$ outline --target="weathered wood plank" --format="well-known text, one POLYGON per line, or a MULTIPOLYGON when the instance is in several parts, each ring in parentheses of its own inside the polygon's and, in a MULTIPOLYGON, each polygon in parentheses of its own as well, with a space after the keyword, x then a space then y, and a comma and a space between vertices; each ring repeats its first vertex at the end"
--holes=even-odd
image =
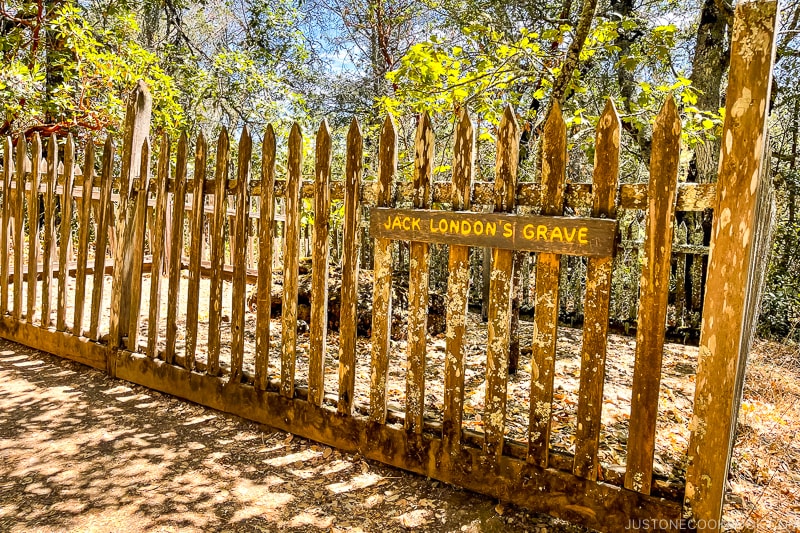
POLYGON ((132 236, 131 240, 123 244, 132 248, 131 259, 133 263, 131 267, 130 298, 122 298, 130 302, 127 348, 132 351, 139 352, 138 344, 140 325, 142 286, 142 267, 144 255, 145 233, 147 218, 147 206, 149 194, 150 176, 150 140, 146 138, 141 150, 141 167, 138 179, 133 180, 131 196, 135 203, 134 217, 131 222, 132 236))
MULTIPOLYGON (((25 177, 24 164, 26 156, 26 143, 24 135, 20 134, 17 140, 15 163, 16 186, 14 236, 14 273, 22 272, 23 268, 23 257, 24 253, 23 234, 24 201, 25 197, 24 191, 25 177)), ((23 285, 22 276, 15 276, 13 291, 13 318, 18 321, 21 320, 22 315, 23 285)))
MULTIPOLYGON (((425 382, 429 280, 429 243, 411 241, 409 248, 408 332, 406 384, 406 407, 405 428, 410 432, 422 434, 425 400, 425 382)), ((430 204, 435 139, 432 124, 427 111, 419 119, 415 141, 414 171, 413 180, 413 208, 428 209, 430 204)))
POLYGON ((151 243, 152 265, 150 279, 150 286, 147 347, 147 355, 153 358, 158 357, 159 326, 161 317, 161 304, 162 280, 164 260, 165 235, 168 198, 166 188, 170 172, 171 144, 168 134, 163 133, 160 144, 155 191, 156 201, 153 211, 153 225, 151 229, 151 243))
POLYGON ((247 237, 249 222, 250 200, 248 192, 248 183, 250 176, 252 152, 252 140, 248 129, 245 125, 241 132, 238 149, 237 183, 233 192, 236 215, 230 231, 232 236, 231 251, 233 270, 231 322, 231 382, 236 382, 241 380, 244 355, 244 336, 246 301, 246 273, 247 269, 246 256, 247 237))
MULTIPOLYGON (((38 191, 41 175, 41 139, 37 132, 33 139, 31 147, 31 170, 29 176, 29 188, 27 199, 28 227, 28 272, 36 271, 40 252, 40 233, 41 229, 39 195, 38 191)), ((33 323, 37 293, 37 282, 29 283, 27 285, 27 300, 26 319, 28 323, 33 323)))
MULTIPOLYGON (((73 324, 72 333, 78 336, 83 336, 83 323, 85 303, 88 250, 91 221, 91 193, 82 196, 78 205, 78 227, 77 262, 73 324)), ((95 155, 95 147, 93 139, 89 138, 86 143, 83 173, 82 190, 87 192, 92 191, 95 173, 94 165, 95 155)))
POLYGON ((329 242, 330 196, 329 192, 332 154, 330 134, 327 121, 322 120, 316 138, 315 183, 312 270, 312 291, 310 317, 309 346, 309 401, 321 406, 324 396, 324 364, 327 346, 329 242))
MULTIPOLYGON (((560 255, 548 253, 539 253, 536 261, 534 335, 532 344, 530 417, 528 461, 544 468, 548 464, 552 403, 559 302, 560 255)), ((566 128, 560 107, 556 101, 546 122, 543 135, 542 184, 543 191, 541 211, 542 215, 559 215, 563 212, 566 165, 566 128)))
MULTIPOLYGON (((132 256, 136 251, 134 246, 127 245, 134 240, 132 223, 136 207, 130 197, 133 181, 141 167, 141 152, 144 140, 148 135, 152 110, 152 98, 146 84, 140 80, 128 98, 122 148, 121 172, 118 186, 119 198, 114 220, 114 235, 111 245, 115 269, 112 282, 111 307, 109 326, 110 345, 114 348, 121 347, 122 336, 131 322, 131 302, 129 297, 132 293, 132 282, 137 281, 133 274, 133 269, 138 269, 132 256)), ((143 188, 149 190, 149 178, 143 188)))
MULTIPOLYGON (((451 245, 449 249, 446 318, 446 333, 442 441, 445 457, 449 460, 454 460, 460 455, 461 449, 465 372, 464 342, 469 295, 470 266, 469 262, 470 248, 466 246, 451 245)), ((456 126, 453 153, 452 210, 465 210, 470 208, 470 195, 474 173, 476 142, 472 121, 464 106, 456 126)))
POLYGON ((10 236, 13 218, 15 227, 21 224, 13 212, 15 204, 11 191, 11 185, 13 170, 13 145, 10 137, 5 137, 3 142, 4 154, 4 161, 2 178, 3 190, 2 218, 0 240, 0 292, 0 317, 5 316, 9 309, 9 272, 11 248, 10 236))
POLYGON ((261 170, 261 182, 267 185, 261 190, 260 203, 260 211, 262 215, 259 221, 259 250, 257 292, 257 301, 255 363, 255 387, 260 390, 266 390, 269 381, 268 366, 270 343, 271 296, 273 255, 273 244, 275 201, 274 192, 276 153, 276 140, 273 127, 270 123, 266 129, 262 145, 261 170))
POLYGON ((189 371, 194 370, 197 341, 201 271, 201 263, 203 255, 203 220, 205 200, 205 192, 207 157, 208 152, 207 143, 201 131, 197 138, 195 149, 194 174, 192 183, 193 189, 191 218, 190 223, 190 240, 186 319, 185 366, 189 371))
MULTIPOLYGON (((493 249, 488 315, 487 361, 484 423, 485 435, 484 452, 498 462, 502 453, 504 437, 511 321, 511 298, 514 254, 512 250, 493 249)), ((520 130, 513 109, 508 105, 505 110, 498 130, 495 175, 495 192, 494 211, 499 212, 512 212, 514 207, 519 151, 520 130)))
POLYGON ((282 311, 281 368, 281 393, 290 399, 294 394, 294 386, 296 355, 299 266, 300 216, 300 198, 299 189, 301 178, 303 151, 303 140, 299 125, 295 123, 291 129, 288 145, 288 163, 287 184, 284 203, 286 212, 284 227, 283 272, 284 284, 282 311))
POLYGON ((207 374, 212 375, 218 375, 220 368, 219 360, 221 345, 220 327, 222 314, 222 305, 223 285, 222 272, 224 261, 225 244, 224 231, 227 195, 229 138, 227 129, 223 127, 219 135, 217 144, 214 191, 214 211, 211 222, 210 231, 211 257, 210 257, 212 270, 210 284, 208 334, 208 351, 207 374))
MULTIPOLYGON (((596 480, 599 467, 598 449, 605 369, 613 261, 611 257, 589 259, 587 264, 583 335, 576 436, 576 449, 573 474, 592 480, 596 480)), ((614 218, 616 214, 616 197, 619 169, 621 123, 612 100, 608 99, 596 130, 593 187, 594 198, 592 216, 614 218)))
POLYGON ((345 193, 343 227, 342 278, 341 297, 339 369, 339 396, 337 409, 340 414, 347 415, 352 414, 355 379, 357 323, 359 237, 358 232, 360 217, 360 190, 363 168, 363 141, 359 124, 355 118, 351 122, 347 137, 347 147, 345 173, 345 193))
POLYGON ((741 393, 737 386, 745 366, 751 329, 748 319, 756 319, 747 310, 748 301, 762 281, 756 278, 759 254, 763 254, 754 237, 762 182, 770 179, 763 158, 768 149, 767 124, 778 23, 778 3, 774 1, 741 2, 737 5, 732 37, 732 48, 717 195, 705 295, 704 315, 701 330, 694 408, 691 424, 692 432, 689 443, 684 516, 706 522, 706 531, 718 531, 741 393))
MULTIPOLYGON (((389 367, 389 350, 391 334, 392 300, 392 274, 393 264, 391 239, 375 238, 374 247, 374 274, 372 328, 370 402, 370 420, 379 423, 386 423, 386 389, 389 367)), ((381 207, 390 207, 394 204, 393 192, 397 173, 398 157, 398 144, 396 127, 392 115, 388 114, 385 119, 381 131, 378 156, 378 176, 375 186, 377 190, 377 205, 381 207)))
POLYGON ((112 188, 112 175, 114 164, 115 145, 110 134, 106 139, 103 151, 101 173, 101 187, 99 203, 99 215, 97 219, 97 226, 101 230, 96 234, 92 296, 90 315, 90 329, 89 336, 96 341, 99 337, 99 326, 102 313, 102 306, 104 286, 104 279, 108 232, 101 229, 109 226, 112 219, 112 206, 110 201, 112 188))
MULTIPOLYGON (((63 171, 64 179, 60 201, 61 207, 61 219, 59 229, 60 234, 59 243, 59 263, 57 297, 56 331, 66 331, 67 293, 69 286, 69 281, 67 269, 71 244, 73 204, 74 168, 75 147, 72 135, 68 134, 65 145, 63 171)), ((56 164, 55 174, 57 174, 58 169, 56 164)))
POLYGON ((663 349, 668 300, 674 218, 674 203, 680 157, 681 122, 674 99, 669 96, 655 122, 653 133, 653 148, 650 165, 649 202, 640 286, 639 307, 637 321, 636 349, 632 390, 630 427, 628 442, 625 487, 648 494, 651 486, 663 349))
MULTIPOLYGON (((42 247, 42 262, 43 266, 42 273, 41 320, 42 327, 50 328, 52 319, 51 312, 52 307, 53 253, 56 245, 55 230, 55 188, 57 180, 58 156, 58 143, 54 134, 49 137, 48 150, 47 169, 45 181, 46 189, 43 199, 44 211, 40 216, 43 220, 42 247)), ((32 284, 29 279, 29 288, 32 284)))
POLYGON ((179 310, 181 270, 184 245, 184 226, 186 186, 188 155, 188 138, 184 131, 180 136, 177 148, 171 220, 171 239, 168 244, 170 260, 168 267, 168 289, 166 327, 166 338, 164 358, 165 362, 172 364, 175 358, 177 334, 178 330, 177 319, 179 310))
POLYGON ((537 216, 502 213, 487 213, 457 212, 432 210, 372 208, 371 212, 370 229, 372 236, 383 238, 465 246, 476 246, 497 248, 505 250, 522 250, 590 257, 610 257, 614 255, 617 229, 616 220, 585 217, 537 216))

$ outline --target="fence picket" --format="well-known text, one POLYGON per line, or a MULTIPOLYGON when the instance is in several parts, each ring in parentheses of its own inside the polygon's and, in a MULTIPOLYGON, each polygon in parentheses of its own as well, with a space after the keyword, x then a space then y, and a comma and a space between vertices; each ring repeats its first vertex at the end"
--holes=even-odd
POLYGON ((150 237, 151 247, 150 296, 149 303, 147 355, 152 358, 158 358, 159 327, 161 315, 161 296, 163 268, 165 256, 165 232, 167 212, 167 183, 169 179, 170 167, 171 144, 168 135, 164 132, 160 144, 156 183, 155 200, 150 237))
MULTIPOLYGON (((374 277, 372 327, 370 406, 370 420, 379 423, 386 423, 386 385, 389 367, 389 347, 392 323, 392 256, 393 244, 390 239, 376 238, 374 244, 374 277)), ((396 178, 398 161, 397 150, 397 135, 395 123, 392 115, 388 114, 385 119, 381 131, 379 143, 379 155, 376 203, 378 207, 390 207, 394 205, 393 187, 396 178)))
POLYGON ((101 185, 97 224, 92 292, 92 301, 90 313, 90 337, 95 340, 99 340, 99 328, 103 298, 107 240, 109 232, 104 229, 109 226, 113 216, 111 198, 115 149, 114 143, 110 135, 106 139, 103 150, 101 176, 101 185))
MULTIPOLYGON (((446 338, 442 440, 443 448, 448 458, 454 458, 460 453, 461 449, 465 372, 464 341, 468 308, 470 268, 469 260, 470 248, 466 246, 451 245, 449 249, 446 318, 446 338)), ((467 110, 463 108, 456 127, 453 152, 452 209, 457 211, 470 209, 476 145, 473 125, 467 110)))
POLYGON ((141 151, 141 165, 139 177, 133 180, 131 195, 135 205, 131 231, 132 239, 130 245, 132 249, 131 258, 132 262, 131 269, 130 299, 127 349, 133 352, 139 352, 138 342, 140 325, 142 286, 142 268, 144 255, 145 233, 147 217, 147 206, 149 198, 150 172, 150 158, 151 148, 149 138, 145 138, 141 151))
POLYGON ((674 216, 681 138, 681 122, 674 99, 669 96, 656 119, 653 132, 653 147, 650 166, 649 201, 640 287, 639 310, 637 324, 636 347, 631 402, 631 413, 627 452, 625 483, 626 488, 649 494, 651 487, 656 424, 667 307, 669 294, 669 282, 674 216))
POLYGON ((174 363, 178 327, 177 320, 180 295, 180 286, 183 250, 184 246, 184 227, 188 154, 188 138, 184 131, 180 136, 177 148, 171 219, 170 241, 169 242, 168 289, 166 327, 166 337, 164 358, 166 362, 170 364, 174 363))
POLYGON ((208 330, 208 345, 207 374, 215 376, 219 374, 220 366, 219 360, 221 345, 220 327, 222 315, 223 278, 222 278, 225 250, 225 216, 227 205, 228 165, 229 139, 227 129, 223 128, 219 135, 217 145, 214 188, 214 205, 209 237, 211 246, 211 253, 210 257, 211 271, 208 330))
MULTIPOLYGON (((588 259, 586 274, 585 307, 576 436, 573 474, 592 480, 596 479, 599 466, 598 451, 606 356, 613 257, 592 257, 588 259)), ((593 182, 593 203, 592 216, 612 218, 616 215, 616 197, 619 167, 620 138, 621 124, 612 100, 608 99, 596 129, 595 156, 593 182)))
MULTIPOLYGON (((511 322, 511 298, 514 254, 513 250, 493 249, 489 300, 485 408, 485 453, 489 456, 499 458, 502 454, 504 437, 511 322)), ((508 105, 505 110, 498 130, 495 178, 494 212, 514 212, 520 132, 513 109, 508 105)))
MULTIPOLYGON (((539 253, 536 262, 534 328, 534 336, 532 346, 530 416, 528 461, 547 468, 548 461, 553 393, 559 300, 560 255, 548 253, 539 253)), ((566 127, 559 104, 556 101, 545 124, 543 138, 541 214, 546 215, 561 215, 563 211, 566 168, 566 127)))
MULTIPOLYGON (((423 428, 425 389, 426 348, 429 283, 429 243, 411 241, 409 248, 408 332, 407 357, 405 427, 409 432, 421 434, 423 428)), ((415 148, 412 202, 414 208, 425 209, 430 207, 431 195, 432 173, 434 162, 434 133, 429 115, 426 111, 419 120, 415 141, 415 148)))
POLYGON ((332 156, 330 135, 327 120, 322 120, 316 138, 316 150, 314 196, 314 210, 312 272, 312 293, 310 310, 308 400, 315 405, 322 405, 324 394, 324 364, 327 345, 329 244, 330 192, 330 177, 332 156))
POLYGON ((59 159, 58 154, 58 143, 54 134, 49 137, 47 161, 47 169, 45 183, 45 193, 43 197, 44 209, 43 215, 44 225, 42 237, 42 286, 41 309, 41 321, 42 327, 51 327, 51 316, 53 269, 53 252, 56 246, 55 231, 55 191, 57 184, 59 159))
POLYGON ((302 135, 299 125, 295 122, 290 133, 288 147, 288 170, 285 193, 285 208, 283 269, 284 289, 282 306, 281 383, 281 393, 288 398, 294 397, 294 385, 296 354, 299 263, 300 219, 300 190, 303 147, 302 135))
POLYGON ((31 169, 29 179, 30 189, 27 200, 29 235, 28 240, 27 300, 26 318, 29 325, 33 323, 36 302, 37 286, 40 232, 40 216, 39 191, 41 172, 41 142, 40 135, 35 133, 31 147, 31 169))
POLYGON ((73 323, 72 333, 83 337, 83 329, 84 301, 86 290, 86 272, 87 268, 90 221, 94 175, 94 168, 95 146, 92 138, 88 138, 86 143, 81 198, 77 205, 78 229, 77 260, 73 323))
POLYGON ((271 124, 266 127, 262 146, 261 169, 261 187, 259 229, 259 248, 257 294, 256 336, 255 357, 255 387, 260 390, 266 390, 269 380, 268 367, 270 344, 271 295, 273 260, 273 245, 275 206, 274 190, 276 153, 276 140, 273 128, 271 124))
POLYGON ((360 189, 363 167, 363 144, 361 131, 358 122, 354 117, 348 130, 345 175, 345 193, 343 227, 343 241, 341 296, 339 370, 339 396, 337 409, 340 414, 352 415, 355 378, 357 324, 359 237, 358 233, 360 217, 360 189))
POLYGON ((15 164, 15 183, 16 193, 14 235, 14 262, 13 279, 14 285, 13 299, 14 307, 12 317, 18 321, 22 318, 23 282, 23 265, 24 245, 23 240, 25 185, 25 160, 27 147, 24 135, 20 134, 17 141, 15 164))
MULTIPOLYGON (((59 229, 59 260, 56 319, 56 331, 66 331, 66 315, 67 293, 69 283, 68 270, 69 254, 72 243, 71 239, 73 204, 74 168, 74 142, 71 134, 68 134, 65 145, 64 152, 63 173, 64 177, 60 201, 61 207, 61 219, 59 229)), ((56 178, 58 170, 56 164, 56 178)))
POLYGON ((3 192, 2 219, 0 239, 0 292, 0 317, 4 317, 8 311, 9 297, 8 293, 9 285, 10 245, 11 219, 14 218, 14 226, 20 225, 12 211, 15 204, 11 191, 11 183, 13 171, 13 145, 10 137, 6 136, 4 142, 3 175, 2 174, 3 192))
POLYGON ((192 186, 192 205, 190 227, 189 275, 187 295, 185 357, 184 365, 190 371, 195 369, 195 356, 197 341, 201 271, 201 264, 203 253, 203 238, 207 155, 208 151, 207 143, 201 131, 196 140, 194 171, 192 186))
POLYGON ((252 141, 246 125, 241 132, 238 149, 238 163, 236 184, 234 192, 234 199, 236 214, 230 232, 232 236, 231 251, 233 270, 231 324, 231 372, 230 381, 235 383, 241 381, 244 353, 244 336, 246 301, 246 277, 247 263, 246 250, 248 234, 250 204, 248 183, 250 178, 250 170, 252 151, 252 141))

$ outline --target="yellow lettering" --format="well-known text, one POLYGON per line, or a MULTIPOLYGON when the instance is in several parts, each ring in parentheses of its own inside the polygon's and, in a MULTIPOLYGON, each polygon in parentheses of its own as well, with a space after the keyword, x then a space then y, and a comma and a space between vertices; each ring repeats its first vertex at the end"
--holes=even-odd
POLYGON ((390 230, 391 228, 392 223, 391 222, 391 217, 390 217, 388 218, 387 218, 386 222, 382 224, 383 226, 386 230, 390 230))
POLYGON ((513 236, 513 227, 511 223, 507 222, 503 223, 503 236, 507 238, 509 238, 513 236))
POLYGON ((410 217, 404 217, 402 221, 402 226, 404 230, 408 231, 411 229, 410 224, 410 217))
POLYGON ((485 230, 487 235, 495 236, 496 234, 497 228, 497 224, 493 222, 486 222, 486 226, 485 230))
POLYGON ((547 230, 547 226, 543 225, 538 225, 536 229, 536 240, 547 240, 547 235, 546 237, 547 230))
POLYGON ((484 230, 484 226, 482 222, 480 221, 475 221, 473 224, 473 229, 475 234, 478 235, 482 235, 484 230))
POLYGON ((461 223, 461 234, 466 236, 470 234, 472 230, 472 227, 470 222, 466 220, 462 220, 461 223))
POLYGON ((565 236, 567 242, 571 243, 573 240, 575 236, 576 232, 576 228, 573 228, 571 233, 568 232, 567 228, 564 228, 564 238, 565 236))
POLYGON ((432 218, 429 222, 430 230, 431 233, 437 233, 438 231, 439 230, 435 227, 433 219, 432 218))
POLYGON ((450 220, 449 225, 449 232, 454 234, 458 234, 459 232, 459 222, 456 220, 450 220))
POLYGON ((578 242, 581 244, 588 244, 587 233, 588 233, 588 229, 589 228, 583 227, 578 230, 578 242))
POLYGON ((552 241, 556 240, 556 237, 559 241, 563 242, 563 236, 561 230, 561 228, 555 226, 551 232, 550 239, 552 241))
POLYGON ((441 218, 438 223, 439 231, 443 233, 446 233, 448 229, 448 223, 447 219, 441 218))
POLYGON ((399 216, 395 216, 393 221, 392 224, 392 229, 398 229, 402 228, 401 220, 399 216))
POLYGON ((530 240, 534 238, 535 237, 534 228, 532 224, 528 224, 523 227, 523 234, 524 238, 530 240))
POLYGON ((411 221, 411 229, 414 230, 420 231, 420 219, 415 217, 411 221))

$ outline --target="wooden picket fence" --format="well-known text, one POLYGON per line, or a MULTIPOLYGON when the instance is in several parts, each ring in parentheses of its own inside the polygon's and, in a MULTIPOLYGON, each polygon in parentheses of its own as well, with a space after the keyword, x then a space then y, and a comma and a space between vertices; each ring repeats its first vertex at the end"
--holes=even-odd
POLYGON ((114 376, 393 465, 605 531, 618 531, 639 522, 664 530, 718 529, 747 351, 752 337, 766 262, 774 201, 763 160, 777 9, 776 2, 750 2, 737 7, 719 180, 709 185, 678 184, 682 126, 674 100, 668 97, 655 122, 649 184, 618 185, 621 122, 610 99, 597 126, 593 183, 566 183, 566 125, 556 104, 544 124, 541 183, 517 183, 520 129, 509 107, 499 128, 494 182, 474 182, 475 132, 466 110, 459 115, 455 130, 451 182, 432 182, 434 132, 427 114, 418 119, 412 183, 397 182, 398 140, 392 117, 387 117, 380 134, 377 181, 363 183, 363 138, 355 119, 348 132, 344 181, 331 180, 332 140, 324 121, 316 135, 313 181, 302 181, 303 138, 296 124, 289 135, 286 180, 277 180, 276 137, 271 126, 263 134, 258 175, 251 165, 254 147, 247 128, 240 133, 236 165, 230 165, 231 142, 224 128, 215 143, 213 175, 206 172, 212 155, 201 133, 191 154, 187 135, 174 142, 160 137, 155 176, 151 178, 150 95, 140 84, 129 102, 121 159, 110 136, 98 161, 90 140, 81 169, 72 138, 66 138, 61 162, 57 138, 4 141, 0 251, 0 336, 102 369, 114 376), (675 211, 715 210, 686 477, 683 484, 654 475, 653 462, 675 211), (604 468, 598 459, 613 265, 619 209, 646 209, 630 420, 624 473, 604 468), (550 447, 562 254, 587 257, 584 324, 574 455, 550 447), (512 283, 515 249, 536 252, 529 426, 526 443, 505 439, 512 283), (471 248, 492 248, 483 434, 464 430, 465 344, 471 248), (449 244, 443 412, 441 422, 430 422, 425 416, 429 258, 431 242, 449 244), (391 360, 393 249, 397 240, 410 241, 405 408, 401 413, 387 405, 387 376, 391 360), (368 406, 355 404, 360 212, 370 210, 370 234, 374 238, 373 307, 368 406), (332 200, 344 201, 337 389, 333 396, 324 381, 328 325, 329 218, 332 200), (296 386, 301 198, 313 198, 312 279, 306 386, 296 386), (277 217, 283 223, 281 335, 278 344, 269 328, 277 217), (254 373, 244 367, 248 282, 256 297, 254 373), (197 360, 201 284, 208 284, 207 356, 197 360), (590 217, 564 217, 565 207, 591 207, 590 217), (230 318, 222 313, 226 279, 230 282, 230 318), (229 358, 223 356, 222 329, 230 328, 229 358), (279 354, 278 379, 271 380, 269 361, 279 354), (182 351, 178 347, 180 317, 186 316, 182 351), (519 206, 532 207, 536 214, 518 214, 519 206), (145 290, 143 272, 151 273, 145 290))

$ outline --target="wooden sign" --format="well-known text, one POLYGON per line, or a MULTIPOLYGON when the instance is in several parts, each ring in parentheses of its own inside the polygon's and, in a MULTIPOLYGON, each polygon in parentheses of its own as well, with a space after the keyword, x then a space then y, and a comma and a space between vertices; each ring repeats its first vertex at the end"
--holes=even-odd
POLYGON ((372 238, 383 238, 399 240, 519 250, 591 257, 605 257, 614 256, 617 226, 617 220, 580 217, 548 216, 527 216, 504 213, 485 213, 411 209, 373 208, 370 213, 372 238))

